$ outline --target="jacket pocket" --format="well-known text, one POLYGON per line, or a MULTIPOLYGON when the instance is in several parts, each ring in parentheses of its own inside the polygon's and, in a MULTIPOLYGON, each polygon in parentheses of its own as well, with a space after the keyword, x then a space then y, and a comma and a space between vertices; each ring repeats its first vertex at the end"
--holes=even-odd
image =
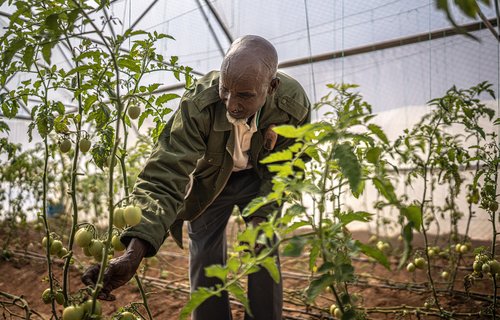
POLYGON ((199 159, 193 174, 195 178, 199 180, 203 180, 214 175, 214 174, 218 174, 224 158, 224 153, 206 152, 203 158, 199 159))

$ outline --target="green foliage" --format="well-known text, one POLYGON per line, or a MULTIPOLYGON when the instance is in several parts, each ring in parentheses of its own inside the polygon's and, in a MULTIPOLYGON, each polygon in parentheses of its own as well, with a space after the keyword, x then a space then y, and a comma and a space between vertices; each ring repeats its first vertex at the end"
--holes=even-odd
POLYGON ((383 252, 378 249, 368 245, 364 244, 359 241, 356 241, 357 246, 360 248, 361 252, 370 257, 374 259, 382 265, 387 269, 390 270, 390 265, 387 257, 383 252))
MULTIPOLYGON (((118 35, 114 29, 117 18, 108 17, 109 1, 38 0, 30 1, 17 0, 13 5, 8 27, 0 38, 0 54, 2 70, 0 83, 5 91, 0 94, 0 102, 3 115, 9 118, 15 118, 21 107, 30 110, 32 121, 29 125, 28 134, 30 141, 37 132, 44 142, 43 164, 38 168, 46 168, 35 177, 43 177, 42 187, 35 188, 43 194, 36 205, 48 235, 50 231, 46 215, 46 209, 51 196, 70 196, 71 206, 62 200, 71 210, 71 224, 68 249, 71 252, 79 213, 82 207, 99 215, 106 212, 109 222, 107 241, 101 263, 105 266, 112 232, 113 205, 119 196, 122 201, 128 202, 128 193, 137 174, 136 169, 131 177, 127 177, 127 136, 133 122, 126 111, 131 107, 142 108, 138 128, 149 116, 155 124, 150 136, 149 144, 154 144, 165 125, 166 117, 171 111, 167 104, 174 102, 178 95, 166 93, 158 96, 156 92, 160 84, 146 82, 152 72, 171 72, 178 80, 182 74, 187 87, 192 84, 191 68, 179 65, 177 57, 165 58, 156 52, 157 42, 162 39, 173 39, 169 35, 130 29, 118 35), (50 167, 54 161, 60 163, 63 169, 60 186, 55 187, 51 182, 53 172, 50 167), (93 141, 89 159, 84 156, 86 164, 82 163, 79 143, 83 138, 93 141), (54 60, 53 50, 59 46, 68 48, 69 61, 65 64, 54 60), (67 154, 59 155, 56 141, 63 141, 72 146, 67 154), (28 78, 10 90, 4 86, 14 77, 28 78), (122 179, 114 179, 113 170, 115 162, 121 162, 122 179), (107 196, 102 195, 100 188, 105 186, 108 179, 107 196), (88 175, 78 180, 76 175, 82 175, 82 171, 87 171, 88 175), (83 192, 85 187, 87 196, 81 197, 76 193, 83 192), (61 95, 68 97, 63 102, 56 99, 61 95), (96 25, 96 17, 101 17, 101 24, 96 25), (64 105, 69 101, 76 106, 64 105), (126 43, 128 50, 122 48, 126 43), (124 193, 119 192, 121 185, 124 193)), ((65 258, 62 284, 65 298, 68 294, 67 285, 71 254, 65 258)), ((16 149, 2 137, 0 151, 9 153, 9 159, 15 156, 16 149)), ((50 288, 54 285, 50 254, 47 258, 50 288)), ((53 305, 53 317, 58 317, 53 305)), ((144 160, 137 156, 132 161, 144 160)))
POLYGON ((239 245, 232 250, 241 254, 240 266, 232 271, 226 268, 223 273, 220 266, 211 269, 211 274, 224 281, 220 289, 212 288, 213 295, 220 290, 227 290, 232 283, 256 270, 256 265, 266 269, 276 282, 280 279, 274 258, 271 254, 278 244, 283 244, 283 255, 297 257, 307 250, 309 254, 309 266, 312 273, 312 279, 305 293, 305 300, 311 304, 326 287, 332 286, 339 291, 339 297, 348 296, 344 301, 349 301, 346 285, 355 278, 352 257, 363 252, 388 267, 388 260, 381 252, 353 240, 346 227, 354 221, 368 222, 373 215, 368 212, 346 210, 340 205, 342 194, 347 191, 356 196, 363 192, 366 180, 372 179, 371 175, 381 170, 385 163, 382 159, 385 155, 384 148, 388 141, 381 128, 369 122, 373 118, 370 105, 364 101, 358 93, 350 92, 356 86, 344 85, 329 85, 333 92, 322 98, 315 108, 328 107, 325 120, 297 128, 285 125, 274 128, 275 132, 284 137, 296 140, 286 149, 273 153, 261 161, 274 175, 272 192, 266 196, 255 199, 245 208, 243 215, 248 216, 272 203, 287 204, 281 217, 274 217, 257 228, 247 228, 238 235, 239 245), (313 218, 303 204, 304 197, 310 197, 316 201, 319 217, 313 218), (265 244, 266 248, 256 255, 252 253, 256 243, 265 244), (307 165, 304 160, 309 157, 313 159, 307 165), (300 232, 304 228, 312 230, 312 232, 300 232), (274 237, 279 239, 278 243, 273 242, 274 237))
MULTIPOLYGON (((367 181, 371 181, 380 197, 374 208, 393 207, 397 209, 403 244, 399 257, 399 268, 404 266, 413 253, 413 232, 425 232, 433 220, 429 219, 435 211, 450 215, 454 224, 459 220, 453 200, 459 195, 464 179, 459 168, 479 159, 490 157, 490 165, 480 167, 473 184, 468 187, 482 201, 480 205, 491 212, 498 205, 494 183, 498 169, 498 144, 490 143, 480 147, 480 140, 491 136, 478 125, 480 120, 486 118, 492 121, 494 112, 479 101, 478 96, 485 93, 494 97, 490 84, 483 83, 463 91, 452 87, 443 97, 428 102, 434 109, 411 129, 407 130, 392 144, 380 127, 370 122, 373 118, 370 106, 362 100, 359 94, 350 92, 355 86, 343 85, 331 85, 332 92, 323 98, 316 106, 331 107, 324 120, 297 128, 290 126, 282 126, 274 129, 279 135, 297 140, 289 148, 270 155, 262 161, 274 173, 273 190, 268 196, 254 199, 244 211, 244 215, 248 216, 272 203, 287 203, 281 218, 274 217, 262 228, 244 230, 238 237, 241 244, 232 249, 242 255, 238 265, 213 275, 226 279, 218 290, 223 290, 242 277, 256 271, 255 266, 264 264, 262 257, 251 254, 255 243, 267 243, 259 239, 266 230, 265 237, 269 242, 273 234, 279 239, 285 256, 298 257, 307 252, 311 274, 311 280, 304 294, 304 300, 311 304, 327 287, 333 290, 338 305, 345 307, 343 318, 363 317, 351 298, 347 289, 349 283, 355 280, 355 272, 352 262, 352 257, 363 254, 391 270, 387 252, 353 239, 348 231, 348 225, 354 221, 366 222, 372 219, 373 213, 345 209, 342 200, 343 194, 349 193, 356 198, 363 192, 367 181), (427 186, 432 191, 437 183, 449 185, 451 191, 444 206, 431 205, 430 193, 425 191, 422 198, 411 199, 406 195, 398 195, 393 184, 394 173, 399 174, 398 165, 410 168, 405 180, 410 186, 421 180, 428 181, 427 186), (312 198, 315 204, 315 215, 311 217, 310 210, 303 205, 304 198, 312 198), (476 138, 478 146, 468 150, 464 145, 464 141, 476 138), (458 135, 449 134, 447 128, 458 125, 464 128, 458 135), (485 187, 481 188, 481 176, 493 177, 484 181, 485 187), (304 156, 311 157, 311 162, 304 164, 304 156), (471 150, 477 150, 475 155, 470 154, 471 150)), ((274 265, 269 257, 270 273, 274 265)))
POLYGON ((401 212, 401 215, 405 216, 411 224, 411 225, 415 230, 419 231, 421 227, 422 223, 422 216, 421 207, 416 205, 411 205, 409 206, 403 206, 400 208, 401 212))
POLYGON ((340 144, 342 145, 337 145, 333 154, 333 158, 337 160, 341 171, 343 176, 348 179, 351 190, 357 192, 361 181, 361 167, 354 153, 349 144, 340 144))
MULTIPOLYGON (((485 132, 479 121, 483 119, 493 120, 494 112, 479 101, 480 94, 494 95, 490 84, 482 83, 467 90, 452 88, 442 97, 428 102, 433 109, 413 128, 408 130, 392 144, 379 126, 371 122, 374 116, 368 103, 364 101, 354 85, 328 85, 331 91, 316 104, 315 109, 327 108, 324 119, 301 127, 283 126, 274 129, 280 136, 297 140, 288 148, 274 153, 262 161, 274 175, 272 192, 251 202, 243 214, 248 216, 271 205, 284 205, 282 216, 274 215, 256 228, 248 228, 239 234, 237 244, 225 265, 209 266, 206 275, 220 279, 220 284, 212 288, 198 288, 181 312, 181 318, 185 318, 206 299, 226 291, 251 311, 241 283, 243 276, 265 269, 276 282, 281 281, 275 255, 281 243, 284 256, 298 257, 307 251, 311 280, 303 299, 311 304, 326 287, 332 288, 339 306, 350 306, 344 310, 343 320, 361 315, 347 288, 356 278, 352 258, 364 254, 390 270, 389 260, 385 252, 353 239, 349 231, 349 223, 370 221, 374 215, 370 212, 349 210, 344 203, 346 196, 360 197, 370 181, 381 197, 375 208, 396 207, 404 245, 399 267, 412 255, 413 231, 424 232, 429 226, 427 216, 448 215, 455 224, 460 217, 454 200, 463 188, 464 178, 458 168, 477 164, 474 180, 467 188, 471 201, 487 211, 493 221, 498 207, 497 184, 499 149, 496 134, 485 132), (434 206, 426 190, 420 199, 409 199, 396 193, 390 169, 398 170, 391 160, 410 169, 406 179, 408 185, 423 181, 432 192, 436 183, 448 185, 450 192, 443 207, 434 206), (462 125, 461 135, 446 133, 452 125, 462 125), (305 197, 314 201, 314 217, 305 203, 305 197), (474 147, 466 148, 465 141, 475 140, 474 147), (256 251, 256 245, 264 247, 256 251)), ((36 131, 47 143, 47 147, 37 146, 36 152, 22 152, 5 138, 0 139, 0 152, 9 155, 0 168, 2 182, 22 188, 22 197, 11 200, 8 213, 22 218, 21 204, 27 197, 35 197, 36 204, 32 210, 38 213, 48 201, 64 202, 68 189, 88 196, 79 198, 80 206, 96 213, 112 212, 109 207, 120 187, 125 186, 120 202, 125 202, 141 166, 165 125, 165 121, 178 95, 170 93, 155 95, 161 84, 145 82, 152 72, 170 72, 180 81, 182 77, 187 87, 192 87, 191 68, 179 65, 177 56, 166 58, 156 52, 156 45, 160 39, 173 39, 168 35, 131 29, 117 35, 102 34, 102 30, 112 29, 114 21, 103 16, 103 26, 96 27, 90 16, 101 16, 109 1, 102 1, 93 6, 85 1, 17 1, 7 29, 0 39, 2 72, 0 82, 3 86, 16 75, 32 75, 17 87, 0 94, 2 114, 13 119, 24 105, 31 109, 30 140, 36 131), (126 112, 132 107, 142 108, 136 126, 141 128, 148 117, 155 123, 149 137, 140 137, 138 144, 132 148, 127 147, 127 132, 135 123, 126 112), (59 154, 56 141, 66 137, 75 145, 83 136, 94 141, 89 157, 82 157, 75 148, 66 156, 59 154), (71 48, 71 66, 60 65, 53 61, 52 51, 59 43, 71 48), (55 91, 63 91, 71 96, 77 107, 73 109, 52 98, 55 91), (120 162, 123 176, 115 180, 102 173, 111 173, 114 161, 120 162), (43 189, 43 165, 58 179, 50 177, 43 189), (102 194, 110 180, 112 187, 107 199, 102 194), (130 51, 121 50, 124 43, 130 43, 130 51), (47 151, 50 156, 44 163, 42 151, 47 151), (85 174, 76 182, 76 172, 85 174), (80 34, 84 29, 91 37, 80 34)), ((475 1, 454 1, 470 17, 476 17, 479 12, 475 1)), ((8 133, 8 126, 0 120, 0 132, 8 133)), ((447 9, 447 1, 438 1, 440 8, 447 9)))

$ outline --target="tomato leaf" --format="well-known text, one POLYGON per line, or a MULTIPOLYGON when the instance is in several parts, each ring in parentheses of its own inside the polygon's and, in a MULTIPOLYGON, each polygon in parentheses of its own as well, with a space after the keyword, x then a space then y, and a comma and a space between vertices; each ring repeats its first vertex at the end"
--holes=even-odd
POLYGON ((273 153, 260 161, 260 163, 264 164, 282 161, 285 161, 292 160, 293 156, 292 152, 289 150, 285 150, 281 151, 273 153))
POLYGON ((274 257, 268 257, 262 261, 260 265, 266 269, 269 273, 273 280, 277 283, 279 283, 280 279, 280 273, 278 267, 276 263, 276 258, 274 257))
POLYGON ((366 153, 366 158, 368 162, 374 164, 378 163, 382 150, 381 148, 377 147, 372 147, 374 148, 369 148, 366 153))
POLYGON ((9 65, 12 59, 17 52, 23 48, 26 42, 24 39, 20 38, 15 38, 17 39, 12 40, 9 47, 4 51, 2 61, 3 65, 6 67, 9 65))
POLYGON ((252 317, 252 313, 250 309, 249 301, 247 297, 247 295, 244 289, 237 283, 233 283, 227 287, 228 292, 232 294, 235 298, 237 300, 243 304, 247 313, 252 317))
POLYGON ((181 320, 187 319, 187 318, 199 305, 212 296, 216 295, 215 291, 207 288, 201 287, 195 291, 191 293, 190 299, 182 309, 179 316, 181 320))
POLYGON ((49 42, 45 44, 42 47, 41 52, 42 50, 42 55, 45 61, 50 65, 51 63, 51 53, 52 49, 55 44, 55 42, 49 42))
POLYGON ((225 282, 227 278, 228 271, 224 266, 218 265, 211 265, 205 268, 205 275, 208 277, 215 277, 225 282))
POLYGON ((29 70, 34 61, 33 62, 34 52, 34 48, 32 45, 28 45, 25 50, 22 60, 28 70, 29 70))
POLYGON ((307 241, 305 238, 297 236, 293 236, 287 243, 283 250, 282 254, 283 256, 294 257, 299 257, 302 253, 302 252, 307 241))
POLYGON ((389 144, 389 141, 386 135, 380 126, 373 124, 369 124, 368 127, 369 130, 373 133, 382 141, 386 144, 389 144))
POLYGON ((155 104, 158 106, 162 105, 162 104, 174 99, 176 99, 180 97, 179 95, 172 93, 167 93, 169 94, 164 94, 159 96, 156 100, 155 104))
POLYGON ((402 257, 398 265, 398 269, 400 269, 405 265, 409 258, 412 252, 412 244, 413 236, 412 227, 413 223, 409 221, 409 223, 405 225, 402 231, 402 236, 404 241, 404 245, 402 257))
POLYGON ((358 211, 356 212, 350 212, 343 214, 339 215, 339 218, 342 224, 345 225, 349 224, 350 222, 357 221, 366 222, 371 221, 371 216, 372 218, 373 214, 366 212, 362 211, 358 211))
POLYGON ((361 181, 361 167, 358 160, 356 156, 352 150, 352 147, 348 144, 342 144, 337 146, 334 152, 334 158, 338 160, 338 162, 341 171, 344 176, 349 182, 351 190, 357 191, 361 181))
POLYGON ((421 226, 422 222, 422 217, 420 207, 416 205, 411 205, 407 207, 402 207, 400 210, 401 214, 405 216, 409 221, 413 223, 414 228, 418 231, 420 231, 421 226))
POLYGON ((47 29, 57 33, 59 30, 59 25, 58 21, 59 17, 59 14, 55 13, 54 14, 50 14, 50 15, 46 17, 45 22, 47 29))
POLYGON ((390 271, 390 267, 389 262, 387 258, 382 251, 378 250, 378 249, 368 245, 361 243, 358 239, 355 244, 360 248, 361 252, 370 257, 373 258, 390 271))
POLYGON ((324 273, 326 274, 322 274, 319 278, 312 280, 306 290, 306 295, 307 301, 308 303, 312 303, 319 294, 323 292, 325 288, 332 284, 335 280, 335 278, 332 274, 324 273))

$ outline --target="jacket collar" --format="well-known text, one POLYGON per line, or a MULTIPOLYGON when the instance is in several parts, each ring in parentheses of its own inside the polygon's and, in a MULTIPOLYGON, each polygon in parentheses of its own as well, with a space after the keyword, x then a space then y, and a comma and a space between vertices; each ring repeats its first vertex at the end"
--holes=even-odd
POLYGON ((226 113, 226 109, 223 103, 220 100, 216 103, 215 108, 215 122, 213 128, 214 131, 227 131, 232 130, 232 125, 227 118, 226 113))

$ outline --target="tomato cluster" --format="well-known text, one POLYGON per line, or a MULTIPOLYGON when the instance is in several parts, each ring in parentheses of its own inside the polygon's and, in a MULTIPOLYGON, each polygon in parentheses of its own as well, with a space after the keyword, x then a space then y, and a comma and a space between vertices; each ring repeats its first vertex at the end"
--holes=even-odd
POLYGON ((498 277, 500 274, 500 263, 496 259, 492 259, 487 255, 482 253, 475 256, 475 260, 473 264, 473 271, 474 269, 473 275, 481 278, 486 275, 498 277))
POLYGON ((61 241, 55 238, 55 234, 51 234, 48 240, 45 236, 42 240, 42 244, 43 248, 46 248, 47 244, 48 241, 50 249, 49 250, 51 255, 55 255, 61 258, 65 257, 67 255, 68 251, 63 245, 61 241))

